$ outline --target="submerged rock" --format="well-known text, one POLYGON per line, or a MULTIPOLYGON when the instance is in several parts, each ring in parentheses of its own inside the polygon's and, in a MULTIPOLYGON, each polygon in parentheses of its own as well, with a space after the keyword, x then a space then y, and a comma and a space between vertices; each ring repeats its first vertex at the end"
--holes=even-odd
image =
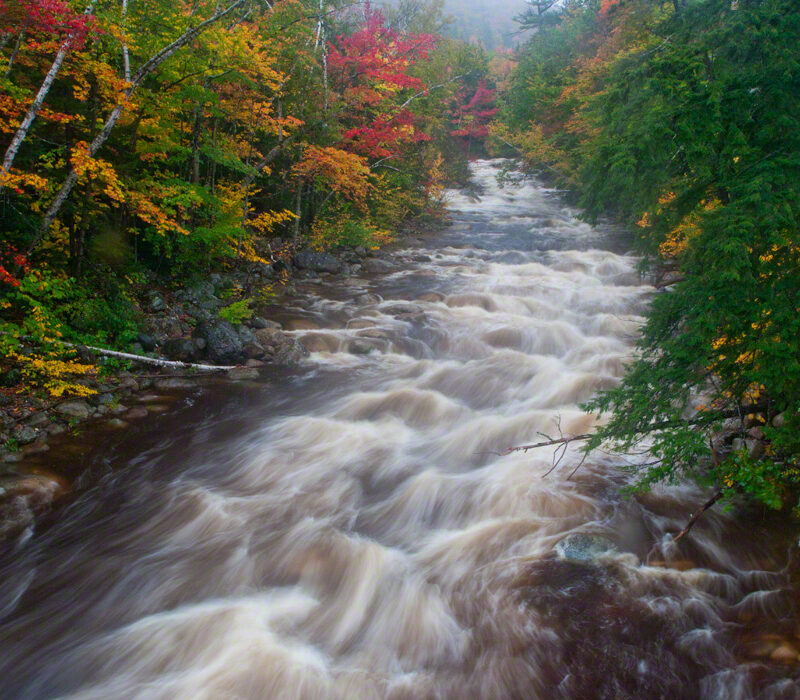
POLYGON ((250 367, 238 367, 228 371, 227 375, 230 380, 240 381, 257 380, 259 377, 259 373, 258 369, 250 367))
POLYGON ((582 533, 576 533, 567 536, 555 545, 554 550, 560 558, 572 561, 584 562, 591 561, 601 556, 618 551, 616 544, 608 538, 601 535, 582 533))
POLYGON ((262 329, 255 332, 255 336, 258 342, 264 349, 264 358, 277 364, 296 364, 309 354, 303 345, 294 338, 276 329, 262 329))

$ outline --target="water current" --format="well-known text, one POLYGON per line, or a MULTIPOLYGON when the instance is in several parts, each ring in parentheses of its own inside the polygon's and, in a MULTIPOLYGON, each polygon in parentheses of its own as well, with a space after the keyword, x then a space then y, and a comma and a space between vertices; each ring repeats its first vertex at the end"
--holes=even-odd
POLYGON ((796 667, 780 667, 749 652, 768 633, 791 634, 795 624, 785 544, 755 522, 712 510, 678 546, 670 539, 707 495, 693 486, 660 487, 647 496, 625 497, 619 492, 632 478, 623 467, 648 458, 595 453, 571 476, 581 457, 574 445, 554 471, 552 449, 500 456, 501 449, 549 435, 586 433, 595 423, 578 405, 619 379, 654 289, 641 280, 621 233, 582 223, 557 194, 530 177, 498 183, 499 160, 473 164, 474 189, 450 192, 451 226, 396 254, 403 264, 382 275, 303 281, 299 294, 278 311, 313 352, 302 366, 251 384, 209 381, 181 399, 175 410, 117 438, 96 430, 71 469, 92 475, 54 522, 5 557, 0 568, 0 695, 4 698, 343 698, 799 698, 796 667), (556 555, 554 545, 572 533, 603 535, 618 547, 595 561, 577 562, 556 555))

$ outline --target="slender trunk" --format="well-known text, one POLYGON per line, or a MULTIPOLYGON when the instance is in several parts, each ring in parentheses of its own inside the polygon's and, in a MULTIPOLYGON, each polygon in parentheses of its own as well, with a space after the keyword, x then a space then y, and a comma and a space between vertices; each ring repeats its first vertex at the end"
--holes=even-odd
POLYGON ((9 59, 9 64, 5 74, 5 78, 8 79, 10 75, 15 61, 24 38, 25 31, 23 29, 18 35, 14 48, 11 55, 9 59))
MULTIPOLYGON (((130 86, 123 92, 124 98, 111 112, 103 128, 90 145, 88 151, 89 157, 93 158, 109 137, 126 106, 127 102, 144 79, 175 53, 199 35, 207 28, 231 13, 238 7, 244 4, 247 0, 237 0, 226 9, 217 11, 213 16, 194 27, 187 30, 177 39, 163 48, 142 65, 130 81, 130 86)), ((28 248, 29 253, 35 248, 52 225, 61 208, 78 180, 78 174, 73 167, 46 213, 39 231, 28 248)))
MULTIPOLYGON (((61 46, 35 98, 6 151, 0 171, 0 192, 4 188, 8 176, 17 154, 31 127, 43 105, 46 98, 75 39, 75 33, 68 36, 61 46)), ((84 16, 91 14, 94 6, 94 0, 92 0, 85 9, 84 16)))

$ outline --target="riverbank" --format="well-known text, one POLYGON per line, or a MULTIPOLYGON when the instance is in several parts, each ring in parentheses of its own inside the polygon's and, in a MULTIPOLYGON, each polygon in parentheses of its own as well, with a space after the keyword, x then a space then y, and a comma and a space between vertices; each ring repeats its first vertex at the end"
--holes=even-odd
MULTIPOLYGON (((247 271, 209 274, 207 280, 180 291, 157 284, 141 298, 142 331, 133 347, 124 349, 141 356, 141 360, 106 357, 85 347, 77 347, 81 362, 98 367, 95 375, 78 379, 78 383, 93 393, 89 396, 52 399, 34 391, 20 391, 21 385, 0 388, 0 549, 30 537, 39 521, 47 520, 50 510, 69 497, 73 482, 82 476, 63 466, 54 470, 49 465, 54 451, 67 450, 87 432, 93 435, 128 431, 134 423, 157 420, 204 382, 243 382, 264 380, 277 370, 293 367, 321 346, 312 335, 299 341, 293 331, 314 330, 316 325, 287 311, 301 286, 306 289, 318 284, 345 284, 353 278, 372 278, 399 270, 419 256, 401 256, 396 251, 424 243, 420 232, 408 232, 380 251, 360 247, 328 252, 301 249, 288 264, 250 266, 247 271), (261 300, 240 324, 221 317, 219 313, 232 304, 230 290, 242 290, 249 297, 261 300), (166 361, 160 366, 150 360, 166 361), (195 368, 203 362, 204 372, 195 368)), ((372 350, 368 340, 353 342, 348 352, 361 355, 372 350)))

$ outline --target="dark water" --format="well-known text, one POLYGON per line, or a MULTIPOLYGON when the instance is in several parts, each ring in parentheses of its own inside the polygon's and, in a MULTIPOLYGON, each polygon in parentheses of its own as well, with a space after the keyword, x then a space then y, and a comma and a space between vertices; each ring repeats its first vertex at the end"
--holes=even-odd
POLYGON ((537 439, 537 433, 583 434, 594 425, 577 404, 618 380, 652 290, 640 281, 619 234, 580 223, 552 192, 530 180, 497 187, 498 162, 479 162, 473 167, 481 198, 452 193, 453 224, 426 248, 403 251, 406 261, 395 273, 328 285, 311 281, 283 317, 316 327, 294 331, 315 351, 305 366, 250 385, 210 380, 163 416, 122 434, 88 432, 91 448, 60 456, 61 469, 78 476, 77 496, 51 525, 4 558, 0 573, 0 697, 14 698, 799 698, 797 665, 763 659, 797 632, 788 538, 757 518, 711 511, 678 547, 670 539, 707 495, 690 486, 670 487, 633 500, 618 495, 630 477, 621 467, 648 459, 597 453, 569 480, 580 457, 572 450, 548 477, 554 455, 548 450, 500 457, 499 449, 537 439), (567 561, 553 554, 554 545, 571 533, 603 534, 619 549, 593 564, 567 561))

